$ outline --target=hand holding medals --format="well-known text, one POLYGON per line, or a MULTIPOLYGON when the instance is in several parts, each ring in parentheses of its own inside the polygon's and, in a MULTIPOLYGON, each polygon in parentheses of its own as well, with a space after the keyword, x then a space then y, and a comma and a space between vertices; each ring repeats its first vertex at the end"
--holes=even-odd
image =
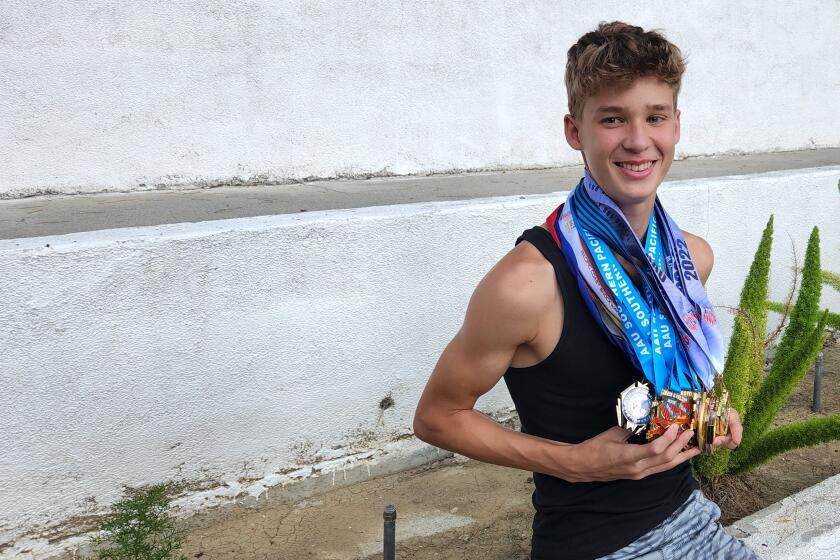
MULTIPOLYGON (((623 391, 618 399, 617 412, 619 426, 637 433, 646 429, 648 442, 660 436, 672 425, 677 424, 679 433, 691 429, 694 435, 688 442, 688 446, 696 446, 705 454, 710 454, 714 449, 716 441, 721 442, 729 433, 729 393, 725 390, 696 392, 686 391, 674 392, 663 388, 658 400, 653 399, 647 384, 637 382, 623 391)), ((736 438, 740 443, 740 433, 736 438)))
MULTIPOLYGON (((572 452, 563 463, 564 469, 547 473, 571 482, 604 481, 620 479, 640 479, 659 472, 669 470, 700 454, 701 450, 691 443, 696 440, 694 429, 683 429, 679 424, 673 423, 649 443, 641 445, 628 444, 627 440, 635 431, 615 427, 572 447, 572 452)), ((741 443, 742 429, 737 411, 729 408, 725 420, 729 430, 728 435, 715 437, 711 442, 711 448, 725 447, 733 450, 741 443)), ((568 444, 558 444, 561 449, 569 449, 568 444)), ((628 400, 629 407, 635 406, 628 400)))
MULTIPOLYGON (((564 463, 562 471, 547 473, 571 482, 606 481, 621 479, 631 479, 638 480, 653 474, 671 469, 699 454, 699 449, 687 445, 694 433, 690 430, 680 432, 675 425, 667 429, 658 439, 643 445, 631 445, 626 440, 633 433, 618 427, 614 427, 573 447, 573 451, 564 463)), ((567 449, 567 445, 560 445, 562 449, 567 449)))

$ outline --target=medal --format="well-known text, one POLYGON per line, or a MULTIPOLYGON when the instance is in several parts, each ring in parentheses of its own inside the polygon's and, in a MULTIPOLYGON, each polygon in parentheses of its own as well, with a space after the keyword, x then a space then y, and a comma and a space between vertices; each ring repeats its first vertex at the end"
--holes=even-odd
POLYGON ((713 452, 712 445, 716 437, 728 435, 728 425, 729 395, 727 390, 697 392, 684 390, 676 392, 665 389, 661 392, 658 399, 653 400, 648 384, 637 382, 620 393, 617 405, 618 423, 620 427, 631 430, 635 435, 647 429, 646 440, 651 441, 664 433, 671 424, 678 424, 680 433, 689 429, 695 432, 687 446, 697 446, 704 455, 713 452))
POLYGON ((647 384, 637 382, 622 392, 618 399, 617 410, 618 422, 621 427, 633 431, 634 434, 641 432, 646 426, 650 420, 652 400, 651 394, 647 384))

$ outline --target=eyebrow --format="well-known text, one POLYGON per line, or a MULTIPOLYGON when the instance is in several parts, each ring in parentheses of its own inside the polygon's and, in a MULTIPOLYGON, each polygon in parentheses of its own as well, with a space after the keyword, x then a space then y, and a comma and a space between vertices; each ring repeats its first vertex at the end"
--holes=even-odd
MULTIPOLYGON (((596 111, 596 113, 618 113, 623 112, 626 108, 619 106, 600 106, 596 111)), ((668 111, 672 110, 672 105, 657 104, 652 105, 647 105, 645 106, 647 110, 660 111, 668 111)))

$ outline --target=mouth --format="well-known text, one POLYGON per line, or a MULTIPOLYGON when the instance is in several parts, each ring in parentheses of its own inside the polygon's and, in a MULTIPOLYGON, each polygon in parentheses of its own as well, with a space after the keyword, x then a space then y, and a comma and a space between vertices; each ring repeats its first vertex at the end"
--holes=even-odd
POLYGON ((621 171, 626 176, 639 179, 649 176, 654 168, 658 160, 636 160, 634 161, 619 161, 613 162, 621 171))

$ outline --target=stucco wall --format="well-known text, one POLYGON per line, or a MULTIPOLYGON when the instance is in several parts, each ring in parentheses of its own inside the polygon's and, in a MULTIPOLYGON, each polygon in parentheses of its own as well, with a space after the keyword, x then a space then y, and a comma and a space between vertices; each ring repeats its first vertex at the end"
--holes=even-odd
MULTIPOLYGON (((0 311, 0 419, 5 447, 0 459, 0 544, 26 531, 80 514, 101 511, 119 495, 122 487, 175 479, 209 485, 242 479, 278 482, 278 474, 303 465, 323 466, 340 457, 379 447, 410 432, 413 410, 426 379, 443 347, 457 330, 473 286, 525 228, 540 222, 565 195, 560 194, 415 204, 93 232, 50 237, 0 241, 0 291, 5 299, 0 311), (382 411, 380 401, 390 395, 395 405, 382 411)), ((840 167, 664 183, 661 198, 682 227, 706 237, 716 250, 716 266, 707 290, 715 304, 734 305, 768 214, 777 216, 771 294, 780 299, 789 286, 790 235, 802 252, 812 225, 822 228, 823 267, 840 272, 840 196, 837 191, 840 167)), ((504 412, 511 404, 501 386, 479 402, 483 411, 504 412)), ((840 309, 840 298, 826 290, 824 304, 840 309)))
POLYGON ((193 184, 261 183, 304 178, 566 165, 580 162, 563 138, 565 52, 575 39, 602 20, 622 19, 662 30, 688 54, 689 64, 682 93, 683 136, 678 155, 784 150, 840 145, 840 126, 826 115, 840 114, 840 3, 817 1, 785 3, 715 1, 699 3, 542 1, 498 2, 282 2, 267 0, 248 2, 54 2, 38 1, 5 3, 0 14, 0 197, 37 193, 148 189, 193 184))

